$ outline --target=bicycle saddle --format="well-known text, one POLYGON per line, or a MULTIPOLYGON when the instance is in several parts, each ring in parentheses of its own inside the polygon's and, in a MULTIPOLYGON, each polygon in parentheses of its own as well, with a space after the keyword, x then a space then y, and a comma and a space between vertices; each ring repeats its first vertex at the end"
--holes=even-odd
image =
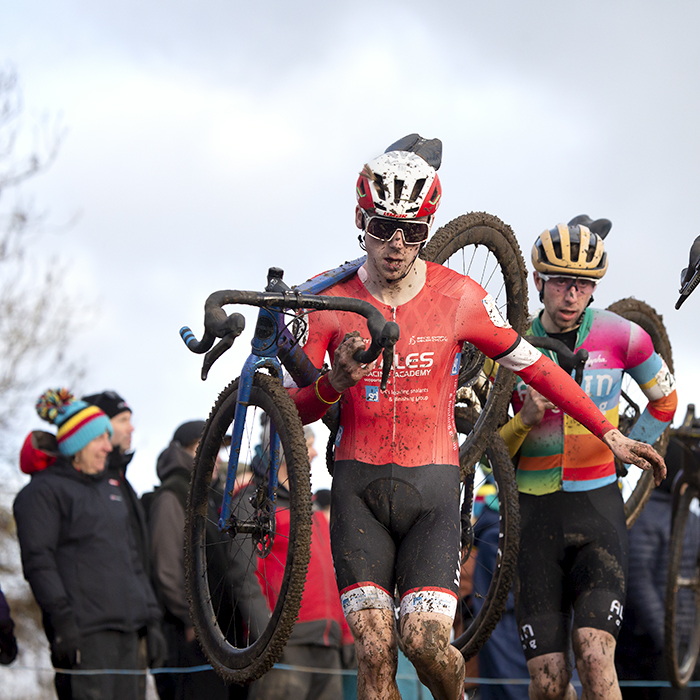
POLYGON ((385 153, 392 151, 405 151, 414 153, 422 158, 432 167, 437 171, 441 165, 442 149, 442 143, 440 139, 424 139, 417 132, 406 136, 393 143, 385 149, 385 153))
POLYGON ((568 226, 581 225, 586 226, 591 232, 597 234, 603 239, 607 236, 612 226, 612 222, 610 220, 602 218, 593 221, 586 213, 575 217, 568 222, 568 226))

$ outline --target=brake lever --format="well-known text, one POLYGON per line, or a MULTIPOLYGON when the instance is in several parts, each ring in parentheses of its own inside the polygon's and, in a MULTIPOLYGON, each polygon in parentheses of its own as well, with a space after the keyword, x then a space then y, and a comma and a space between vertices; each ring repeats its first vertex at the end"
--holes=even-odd
POLYGON ((229 333, 220 340, 205 356, 201 372, 201 378, 203 381, 207 379, 208 373, 214 362, 227 350, 232 346, 234 341, 238 334, 229 333))
POLYGON ((381 382, 380 387, 382 391, 386 391, 386 389, 390 372, 393 365, 394 351, 394 345, 384 348, 382 355, 383 361, 381 382))
POLYGON ((680 296, 675 305, 675 309, 678 310, 688 297, 700 283, 700 236, 698 236, 693 243, 690 250, 688 267, 683 269, 681 273, 681 287, 679 291, 680 296))
POLYGON ((370 347, 365 350, 358 350, 353 356, 355 360, 361 363, 369 363, 375 361, 381 352, 383 355, 383 363, 382 376, 380 387, 382 391, 386 391, 389 373, 393 365, 394 349, 400 335, 400 331, 399 326, 395 322, 389 321, 384 322, 380 330, 370 319, 368 325, 372 339, 370 347))

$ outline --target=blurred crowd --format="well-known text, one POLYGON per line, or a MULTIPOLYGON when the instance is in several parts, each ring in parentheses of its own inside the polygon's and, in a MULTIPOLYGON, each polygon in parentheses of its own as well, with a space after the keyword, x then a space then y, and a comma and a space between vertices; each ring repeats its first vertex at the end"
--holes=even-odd
MULTIPOLYGON (((32 478, 15 500, 14 509, 24 574, 40 607, 55 673, 57 698, 146 698, 145 675, 113 674, 73 675, 70 670, 173 668, 154 677, 160 700, 264 698, 272 700, 293 695, 321 700, 356 696, 356 682, 352 675, 323 671, 355 668, 353 639, 343 615, 333 573, 329 539, 330 491, 322 488, 313 495, 312 557, 300 619, 277 667, 249 686, 226 684, 212 669, 191 673, 176 670, 209 664, 194 634, 185 584, 184 533, 188 488, 196 452, 205 423, 194 419, 180 424, 157 460, 158 488, 139 497, 129 483, 126 470, 133 457, 131 407, 113 390, 77 399, 64 389, 45 392, 37 404, 38 414, 56 427, 55 432, 33 431, 27 436, 20 454, 20 469, 32 478), (321 597, 325 603, 312 609, 308 601, 321 597), (319 673, 295 669, 317 668, 319 673)), ((663 601, 670 532, 671 485, 684 456, 678 441, 672 440, 667 457, 669 474, 630 533, 631 572, 626 614, 617 649, 617 667, 620 680, 664 680, 663 643, 663 601)), ((501 622, 467 670, 467 678, 529 679, 528 670, 521 649, 511 592, 501 622)), ((479 611, 480 601, 470 582, 485 591, 495 563, 485 560, 495 548, 475 548, 463 564, 461 599, 455 622, 455 635, 479 611)), ((476 494, 475 515, 479 514, 477 540, 498 539, 498 503, 494 487, 487 484, 484 493, 476 494)), ((0 590, 0 664, 12 664, 18 652, 10 608, 0 590)), ((528 700, 527 684, 480 685, 467 682, 468 691, 484 700, 528 700)), ((654 700, 671 697, 692 698, 698 689, 679 691, 664 687, 622 688, 624 700, 654 700)), ((400 682, 403 698, 428 697, 417 680, 400 682)), ((304 428, 310 460, 317 456, 312 429, 304 428)), ((402 654, 398 676, 415 673, 402 654)), ((261 594, 262 618, 268 613, 261 594)))
MULTIPOLYGON (((114 390, 77 398, 64 389, 45 391, 36 405, 40 417, 55 426, 55 431, 33 431, 26 437, 20 455, 20 469, 32 478, 16 497, 13 507, 24 573, 41 611, 55 672, 55 688, 59 700, 85 698, 146 698, 145 674, 77 674, 70 671, 168 669, 154 676, 160 700, 264 698, 286 697, 295 684, 301 698, 342 698, 343 680, 341 674, 313 674, 274 669, 250 686, 227 684, 211 670, 177 673, 177 669, 209 664, 194 634, 185 582, 184 535, 187 494, 195 456, 205 422, 190 419, 176 428, 170 443, 159 455, 156 468, 161 485, 139 497, 127 479, 127 468, 132 459, 132 409, 114 390)), ((343 615, 333 575, 329 528, 330 491, 322 490, 314 494, 312 556, 304 600, 324 598, 324 603, 301 615, 281 660, 287 664, 330 668, 353 667, 353 640, 343 615)), ((3 595, 0 599, 0 663, 11 664, 18 654, 10 608, 3 595)), ((316 456, 313 431, 305 429, 310 460, 316 456)), ((265 599, 261 594, 261 620, 268 616, 265 599)))

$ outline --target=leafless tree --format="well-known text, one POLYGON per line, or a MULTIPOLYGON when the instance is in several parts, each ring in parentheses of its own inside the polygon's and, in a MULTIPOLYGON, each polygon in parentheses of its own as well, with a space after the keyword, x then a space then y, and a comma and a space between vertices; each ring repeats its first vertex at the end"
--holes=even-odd
POLYGON ((20 138, 25 132, 21 91, 15 69, 0 69, 0 460, 10 459, 16 465, 16 439, 5 439, 13 427, 20 407, 25 408, 44 387, 41 383, 57 376, 77 376, 77 371, 72 365, 66 348, 80 320, 76 302, 70 299, 62 283, 65 271, 57 260, 43 260, 35 242, 46 222, 46 213, 38 212, 22 196, 22 185, 35 176, 46 171, 55 161, 65 132, 57 123, 51 124, 47 121, 34 125, 34 140, 26 147, 20 138), (7 453, 8 446, 14 451, 14 457, 7 453))

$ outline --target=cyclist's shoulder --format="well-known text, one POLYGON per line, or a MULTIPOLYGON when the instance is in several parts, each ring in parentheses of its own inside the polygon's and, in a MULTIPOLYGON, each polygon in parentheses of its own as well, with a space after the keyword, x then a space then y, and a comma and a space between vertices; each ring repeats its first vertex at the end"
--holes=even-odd
POLYGON ((618 325, 621 327, 628 327, 632 322, 620 315, 607 309, 589 307, 589 311, 593 319, 600 323, 610 323, 618 325))
POLYGON ((427 271, 426 282, 433 291, 449 297, 460 298, 467 294, 476 296, 480 299, 484 297, 486 293, 472 278, 461 274, 442 265, 426 261, 427 267, 427 271))
POLYGON ((588 319, 589 330, 587 334, 590 339, 602 344, 621 342, 625 343, 629 342, 630 335, 636 330, 643 330, 638 325, 618 314, 609 310, 589 307, 586 312, 588 319))
POLYGON ((594 328, 598 331, 596 335, 608 342, 626 343, 629 352, 636 351, 648 352, 654 350, 652 338, 642 326, 633 321, 610 310, 592 309, 594 328))
POLYGON ((358 297, 362 295, 364 288, 359 276, 358 271, 337 281, 318 292, 319 295, 328 296, 358 297))

